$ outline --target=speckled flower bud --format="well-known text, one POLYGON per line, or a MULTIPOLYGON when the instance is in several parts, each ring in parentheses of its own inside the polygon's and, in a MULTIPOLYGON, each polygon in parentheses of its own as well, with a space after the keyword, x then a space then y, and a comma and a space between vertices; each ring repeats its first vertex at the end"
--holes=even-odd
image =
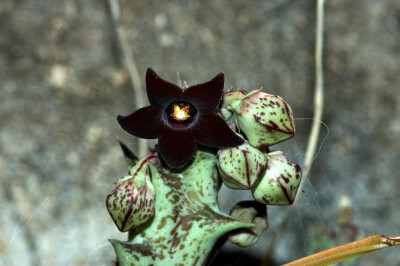
POLYGON ((230 104, 231 107, 236 114, 238 125, 241 130, 245 133, 251 145, 259 148, 268 147, 291 137, 295 134, 295 130, 292 111, 288 104, 279 96, 263 93, 261 89, 249 93, 245 97, 230 104))
POLYGON ((221 149, 218 153, 218 167, 223 181, 226 186, 233 189, 251 189, 257 182, 264 173, 267 167, 267 158, 259 149, 252 147, 247 141, 245 143, 239 146, 231 148, 221 149))
POLYGON ((301 179, 301 170, 299 166, 289 161, 282 151, 275 151, 268 154, 268 166, 264 175, 260 180, 257 185, 252 188, 252 192, 254 199, 261 203, 271 205, 291 205, 294 201, 301 179))
POLYGON ((229 241, 241 247, 247 247, 252 245, 256 243, 259 239, 263 231, 268 228, 268 221, 267 217, 266 206, 255 201, 244 201, 239 203, 231 210, 230 215, 234 217, 240 221, 248 223, 253 223, 254 226, 250 228, 236 230, 228 235, 229 241))
POLYGON ((220 109, 220 112, 223 118, 227 121, 232 117, 233 113, 233 111, 231 107, 230 106, 232 103, 243 98, 247 93, 246 91, 242 90, 229 90, 224 94, 222 102, 222 105, 220 109))
POLYGON ((240 100, 246 96, 247 94, 247 92, 243 90, 229 90, 224 94, 222 103, 222 107, 226 108, 230 109, 229 108, 232 104, 238 100, 240 100))
POLYGON ((117 181, 116 186, 113 192, 107 196, 106 202, 107 208, 116 225, 121 232, 125 232, 145 223, 154 215, 154 206, 155 192, 152 184, 150 180, 149 163, 157 164, 157 158, 153 155, 151 155, 139 161, 136 165, 131 168, 129 175, 117 181))

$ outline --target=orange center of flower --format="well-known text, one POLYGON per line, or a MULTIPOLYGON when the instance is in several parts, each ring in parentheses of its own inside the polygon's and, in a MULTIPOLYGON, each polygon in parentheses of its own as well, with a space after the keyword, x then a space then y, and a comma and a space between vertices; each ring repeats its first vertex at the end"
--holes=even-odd
POLYGON ((165 112, 167 117, 169 121, 175 124, 187 124, 194 120, 193 119, 197 111, 194 107, 194 106, 189 103, 185 102, 174 102, 167 107, 165 112))

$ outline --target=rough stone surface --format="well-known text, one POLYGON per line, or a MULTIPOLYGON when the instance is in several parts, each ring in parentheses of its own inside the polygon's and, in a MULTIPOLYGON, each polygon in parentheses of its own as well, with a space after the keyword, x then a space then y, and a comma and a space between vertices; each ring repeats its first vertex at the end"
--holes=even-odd
MULTIPOLYGON (((105 196, 112 191, 114 181, 126 174, 126 166, 117 141, 118 136, 135 149, 135 141, 117 127, 116 116, 134 111, 134 97, 127 73, 124 69, 106 1, 48 0, 1 0, 0 5, 0 257, 0 265, 109 265, 114 256, 113 249, 106 239, 127 237, 117 231, 105 207, 105 196)), ((379 233, 387 235, 399 234, 400 222, 398 189, 400 185, 398 156, 400 148, 400 30, 400 2, 396 0, 378 1, 327 1, 324 59, 326 98, 323 121, 329 126, 329 134, 316 159, 309 179, 305 181, 296 203, 286 230, 279 233, 279 240, 272 259, 278 264, 309 254, 309 228, 326 228, 337 233, 340 228, 335 223, 338 199, 343 192, 350 196, 354 223, 363 236, 379 233)), ((123 14, 121 22, 126 28, 129 42, 142 78, 148 65, 169 80, 175 80, 177 71, 191 85, 212 77, 221 71, 225 72, 227 88, 253 90, 263 86, 265 92, 280 95, 292 106, 297 132, 296 137, 278 147, 291 155, 291 161, 302 164, 311 121, 303 119, 312 117, 313 106, 314 64, 315 2, 306 0, 248 1, 243 0, 227 1, 125 1, 121 3, 123 14)), ((270 226, 263 239, 250 249, 229 251, 229 258, 236 258, 236 265, 246 264, 248 256, 263 258, 269 243, 287 209, 283 207, 269 207, 270 226)), ((390 265, 400 260, 399 249, 392 248, 365 256, 357 262, 361 265, 390 265)), ((250 193, 223 189, 220 202, 227 211, 239 200, 250 197, 250 193)), ((323 126, 322 137, 327 134, 323 126)))

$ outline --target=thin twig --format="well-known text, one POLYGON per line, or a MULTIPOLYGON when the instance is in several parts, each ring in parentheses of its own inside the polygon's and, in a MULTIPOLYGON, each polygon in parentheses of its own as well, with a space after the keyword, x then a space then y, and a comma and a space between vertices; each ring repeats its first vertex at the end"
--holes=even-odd
POLYGON ((394 237, 387 237, 380 235, 374 235, 366 238, 343 245, 327 250, 323 251, 295 261, 288 263, 283 266, 301 266, 324 265, 329 265, 350 259, 351 258, 363 255, 370 252, 384 248, 400 245, 400 236, 394 237))
POLYGON ((320 130, 321 123, 320 122, 322 118, 324 102, 324 82, 322 62, 323 45, 324 17, 324 4, 325 0, 317 0, 317 16, 316 35, 315 58, 315 71, 316 79, 315 83, 314 100, 314 114, 312 126, 310 135, 306 151, 304 164, 306 168, 303 174, 303 178, 306 178, 310 172, 314 157, 317 146, 320 130))
MULTIPOLYGON (((127 68, 133 89, 136 108, 140 108, 144 106, 144 93, 140 77, 134 58, 127 40, 125 31, 121 23, 121 11, 119 3, 119 0, 109 0, 110 9, 112 18, 114 23, 115 29, 122 54, 125 67, 127 68)), ((147 151, 147 143, 146 139, 139 138, 138 140, 139 150, 138 148, 139 158, 145 157, 147 151)))
MULTIPOLYGON (((324 83, 322 63, 324 20, 324 6, 325 0, 317 0, 317 5, 316 14, 317 18, 316 25, 315 59, 315 73, 316 77, 314 95, 314 113, 312 126, 309 138, 304 161, 305 168, 303 172, 303 181, 297 191, 302 191, 302 187, 306 178, 310 172, 317 146, 319 136, 324 103, 324 83)), ((271 240, 264 259, 263 261, 263 265, 268 265, 268 262, 272 256, 280 235, 284 231, 293 211, 293 206, 286 211, 286 212, 280 224, 274 234, 271 240)))

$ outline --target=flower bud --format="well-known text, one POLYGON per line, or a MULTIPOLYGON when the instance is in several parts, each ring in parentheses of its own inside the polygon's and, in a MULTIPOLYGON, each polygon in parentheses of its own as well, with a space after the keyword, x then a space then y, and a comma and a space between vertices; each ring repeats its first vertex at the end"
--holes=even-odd
POLYGON ((242 247, 247 247, 252 245, 256 243, 259 239, 263 231, 268 228, 268 221, 267 217, 266 206, 255 201, 244 201, 239 203, 231 210, 230 215, 234 217, 240 221, 248 223, 253 223, 254 226, 250 228, 246 228, 237 230, 229 234, 228 238, 230 242, 242 247))
POLYGON ((226 92, 223 97, 222 106, 224 108, 228 108, 229 110, 229 106, 231 106, 235 101, 240 100, 246 96, 247 94, 247 92, 243 90, 230 90, 226 92))
POLYGON ((244 142, 242 145, 235 147, 223 149, 220 149, 218 153, 218 167, 223 181, 226 186, 233 189, 251 189, 257 182, 264 173, 267 167, 267 157, 259 150, 251 146, 248 142, 244 142))
POLYGON ((261 203, 272 205, 291 205, 294 201, 301 179, 301 170, 299 166, 289 161, 282 151, 275 151, 268 154, 268 166, 264 175, 257 184, 252 188, 252 192, 254 199, 261 203))
POLYGON ((224 119, 226 121, 230 120, 231 116, 232 118, 233 113, 232 111, 227 109, 227 108, 222 107, 220 110, 220 113, 221 115, 224 119))
POLYGON ((233 109, 229 106, 236 101, 242 99, 245 95, 246 97, 247 92, 243 90, 229 90, 224 94, 221 107, 220 110, 221 116, 227 121, 232 117, 233 113, 233 109))
POLYGON ((231 106, 236 115, 239 128, 245 133, 251 145, 258 148, 268 147, 291 137, 295 134, 295 130, 292 111, 289 105, 279 96, 263 93, 261 89, 249 93, 243 98, 232 103, 231 106))
POLYGON ((113 192, 107 196, 106 202, 107 208, 116 225, 121 232, 125 232, 145 223, 150 220, 154 214, 154 206, 155 192, 152 184, 150 180, 150 176, 149 163, 158 164, 156 157, 151 155, 139 161, 136 165, 131 168, 129 175, 117 181, 116 186, 113 192))

